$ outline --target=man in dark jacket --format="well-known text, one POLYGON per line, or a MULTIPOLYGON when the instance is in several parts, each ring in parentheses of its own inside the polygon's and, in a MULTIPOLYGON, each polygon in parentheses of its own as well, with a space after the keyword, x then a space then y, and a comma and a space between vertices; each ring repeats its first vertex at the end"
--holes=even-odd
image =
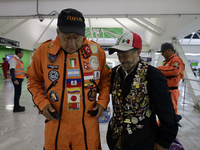
POLYGON ((136 33, 130 32, 119 37, 117 44, 109 49, 109 55, 117 51, 118 58, 121 64, 112 69, 112 91, 113 115, 109 123, 107 134, 107 141, 108 145, 111 150, 163 150, 168 149, 176 137, 178 129, 177 123, 171 97, 165 76, 156 68, 147 64, 147 62, 143 61, 140 57, 142 46, 142 41, 140 36, 136 33), (156 114, 161 123, 160 127, 157 125, 156 114))

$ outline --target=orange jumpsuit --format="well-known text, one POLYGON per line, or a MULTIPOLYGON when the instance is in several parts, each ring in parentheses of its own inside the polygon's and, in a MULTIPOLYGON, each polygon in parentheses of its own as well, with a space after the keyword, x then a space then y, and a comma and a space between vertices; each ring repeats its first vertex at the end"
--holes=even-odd
POLYGON ((181 58, 179 57, 175 54, 174 53, 169 59, 164 61, 163 66, 159 66, 158 69, 166 76, 168 85, 169 87, 169 91, 171 92, 171 96, 173 104, 175 111, 176 115, 178 111, 178 106, 177 108, 178 103, 178 99, 180 95, 180 92, 178 88, 179 83, 181 79, 184 75, 184 64, 181 58))
POLYGON ((47 150, 101 150, 100 140, 99 125, 98 118, 92 117, 86 112, 95 106, 95 102, 106 108, 109 101, 109 93, 111 85, 110 82, 111 69, 106 64, 106 56, 102 48, 96 43, 92 41, 88 41, 85 37, 82 46, 76 53, 70 54, 67 53, 62 50, 58 36, 54 42, 50 40, 40 45, 40 46, 35 52, 32 62, 25 75, 28 77, 27 84, 28 89, 32 95, 33 100, 35 104, 41 112, 47 104, 51 104, 59 115, 60 115, 62 120, 51 120, 45 124, 45 140, 44 149, 47 150), (97 87, 99 87, 99 96, 96 102, 96 95, 97 87), (46 97, 44 93, 44 87, 45 85, 46 97), (90 81, 92 78, 95 83, 90 81))

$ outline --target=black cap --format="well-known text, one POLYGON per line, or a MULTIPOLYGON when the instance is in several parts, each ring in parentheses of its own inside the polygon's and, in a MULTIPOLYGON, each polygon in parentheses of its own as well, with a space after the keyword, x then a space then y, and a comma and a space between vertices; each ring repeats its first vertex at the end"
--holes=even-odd
POLYGON ((164 43, 161 45, 161 50, 156 52, 162 52, 167 49, 175 50, 174 49, 174 48, 172 44, 170 43, 166 43, 168 42, 164 43))
POLYGON ((68 9, 66 9, 62 10, 58 17, 58 19, 57 26, 58 26, 60 31, 63 33, 75 33, 79 34, 83 36, 85 36, 85 20, 81 12, 78 11, 74 9, 70 8, 68 9))

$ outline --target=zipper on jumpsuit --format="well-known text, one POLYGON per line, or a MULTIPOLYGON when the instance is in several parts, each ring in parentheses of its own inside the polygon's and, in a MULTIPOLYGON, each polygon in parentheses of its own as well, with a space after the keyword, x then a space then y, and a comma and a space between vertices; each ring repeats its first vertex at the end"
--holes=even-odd
POLYGON ((82 87, 82 93, 83 107, 83 114, 82 121, 84 132, 84 136, 85 146, 86 150, 88 150, 87 142, 86 129, 84 121, 85 109, 85 99, 84 84, 84 78, 82 64, 81 65, 80 51, 78 51, 79 62, 81 73, 82 87))
MULTIPOLYGON (((66 62, 67 56, 67 52, 66 52, 63 50, 65 54, 64 63, 64 68, 63 83, 63 88, 61 101, 60 108, 60 116, 62 116, 63 101, 64 97, 65 89, 66 75, 66 64, 67 60, 66 62)), ((55 150, 57 150, 57 145, 59 132, 61 120, 59 120, 59 122, 56 136, 55 143, 55 150)))

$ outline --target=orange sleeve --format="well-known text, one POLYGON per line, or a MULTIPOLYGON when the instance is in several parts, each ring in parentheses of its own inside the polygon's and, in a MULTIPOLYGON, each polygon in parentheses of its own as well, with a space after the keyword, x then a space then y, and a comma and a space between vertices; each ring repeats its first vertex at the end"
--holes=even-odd
POLYGON ((102 65, 102 67, 100 75, 99 90, 100 88, 99 95, 97 103, 104 107, 105 110, 106 108, 108 103, 109 103, 110 98, 109 91, 110 93, 111 83, 111 72, 112 72, 110 68, 106 65, 106 56, 104 51, 102 50, 103 51, 100 59, 100 65, 102 65))
POLYGON ((183 70, 184 65, 182 61, 183 60, 178 59, 174 59, 174 61, 173 59, 170 66, 165 66, 167 65, 163 66, 159 66, 158 69, 167 77, 171 77, 178 76, 183 70))
POLYGON ((39 57, 43 56, 44 58, 44 54, 42 54, 42 51, 46 51, 44 50, 45 49, 41 50, 41 45, 35 52, 33 57, 31 65, 28 68, 26 74, 25 72, 25 76, 27 76, 27 87, 29 91, 32 95, 32 99, 33 101, 40 111, 41 112, 46 105, 50 103, 48 99, 45 95, 44 90, 44 84, 43 73, 42 64, 41 60, 43 60, 39 57))

